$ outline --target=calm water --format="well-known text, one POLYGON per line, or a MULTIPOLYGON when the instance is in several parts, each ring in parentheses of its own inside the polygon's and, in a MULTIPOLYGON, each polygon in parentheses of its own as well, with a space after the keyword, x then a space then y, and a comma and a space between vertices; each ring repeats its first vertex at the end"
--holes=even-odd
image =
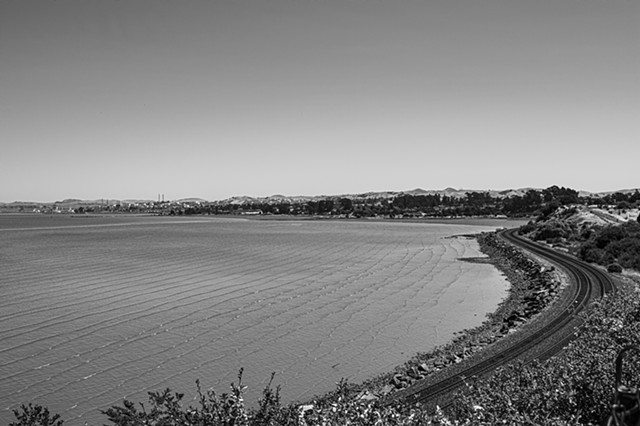
POLYGON ((63 216, 0 216, 0 425, 13 420, 11 410, 26 402, 40 403, 61 414, 66 424, 101 424, 107 419, 98 412, 126 398, 146 402, 146 391, 168 387, 186 393, 189 402, 195 393, 195 380, 200 378, 204 388, 214 387, 218 393, 226 391, 242 366, 245 370, 244 381, 249 387, 247 401, 254 404, 273 371, 286 401, 303 400, 332 389, 342 376, 356 382, 393 369, 417 352, 448 342, 455 331, 479 325, 506 294, 507 282, 492 266, 456 260, 481 255, 474 240, 442 237, 496 229, 505 222, 476 225, 338 221, 251 221, 215 218, 176 219, 145 217, 86 218, 63 216))

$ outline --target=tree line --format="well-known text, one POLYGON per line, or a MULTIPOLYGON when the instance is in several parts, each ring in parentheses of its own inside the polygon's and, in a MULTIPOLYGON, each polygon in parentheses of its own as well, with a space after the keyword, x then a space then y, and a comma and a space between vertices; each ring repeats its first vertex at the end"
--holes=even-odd
POLYGON ((332 216, 353 217, 434 217, 489 216, 526 217, 549 214, 562 205, 577 204, 603 206, 613 206, 624 209, 640 206, 640 192, 636 190, 630 193, 618 192, 601 196, 595 195, 582 196, 574 189, 556 186, 544 189, 530 189, 521 195, 517 194, 496 196, 488 192, 466 192, 464 196, 458 197, 441 194, 411 194, 401 193, 389 198, 356 196, 352 197, 339 196, 299 202, 275 201, 258 201, 239 204, 220 201, 182 208, 174 208, 172 214, 182 215, 205 214, 249 214, 332 216))

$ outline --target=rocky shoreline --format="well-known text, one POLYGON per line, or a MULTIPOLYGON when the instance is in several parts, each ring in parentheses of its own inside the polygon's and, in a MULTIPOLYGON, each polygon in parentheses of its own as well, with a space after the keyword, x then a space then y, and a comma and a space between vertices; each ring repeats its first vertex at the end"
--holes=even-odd
POLYGON ((557 300, 564 285, 561 274, 552 266, 546 265, 515 247, 503 241, 494 232, 460 237, 477 238, 481 251, 489 257, 458 259, 462 261, 485 263, 490 263, 503 273, 510 284, 508 295, 495 312, 488 315, 487 321, 477 328, 461 331, 454 340, 429 352, 419 353, 410 360, 392 372, 381 375, 358 386, 360 393, 359 398, 376 399, 385 397, 410 386, 420 380, 446 373, 451 367, 484 350, 528 323, 557 300))

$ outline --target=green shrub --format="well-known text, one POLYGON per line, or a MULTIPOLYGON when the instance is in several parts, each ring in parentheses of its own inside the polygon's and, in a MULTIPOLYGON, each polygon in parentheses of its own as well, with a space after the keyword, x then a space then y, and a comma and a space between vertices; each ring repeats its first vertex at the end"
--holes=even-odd
POLYGON ((568 238, 572 236, 576 231, 566 222, 556 219, 552 219, 547 222, 541 225, 537 228, 533 234, 533 240, 557 240, 561 238, 568 238))
POLYGON ((203 393, 199 381, 196 382, 198 395, 198 407, 183 408, 181 402, 184 394, 172 393, 169 388, 161 392, 149 392, 150 411, 142 403, 139 410, 133 402, 125 400, 122 406, 114 406, 103 412, 111 423, 121 426, 164 425, 203 425, 235 426, 252 425, 259 426, 287 424, 293 424, 297 417, 297 413, 293 407, 281 407, 279 387, 274 390, 271 386, 273 378, 266 387, 256 409, 248 409, 245 404, 243 391, 247 388, 242 383, 242 368, 238 375, 238 383, 231 383, 231 392, 218 395, 212 388, 203 393))
POLYGON ((620 273, 624 270, 623 269, 621 265, 617 263, 612 263, 607 266, 607 271, 611 273, 620 273))
POLYGON ((585 261, 605 265, 617 264, 624 268, 636 269, 640 271, 640 224, 633 222, 628 222, 621 225, 614 225, 601 228, 593 228, 588 233, 583 230, 580 236, 588 238, 581 243, 576 252, 579 258, 585 261))

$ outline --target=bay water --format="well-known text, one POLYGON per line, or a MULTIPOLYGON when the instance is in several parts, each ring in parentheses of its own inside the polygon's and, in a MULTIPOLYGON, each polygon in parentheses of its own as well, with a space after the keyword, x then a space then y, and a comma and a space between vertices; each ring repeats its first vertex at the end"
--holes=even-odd
POLYGON ((197 378, 205 389, 213 387, 217 393, 227 392, 243 367, 248 404, 254 406, 273 371, 284 401, 304 401, 331 390, 342 377, 356 383, 391 370, 415 354, 449 342, 455 332, 481 324, 505 296, 509 284, 492 265, 459 261, 463 258, 482 256, 475 241, 460 235, 493 230, 505 221, 426 223, 395 221, 285 220, 249 220, 213 217, 176 218, 129 216, 122 217, 25 215, 0 217, 0 425, 14 420, 12 410, 30 402, 46 406, 70 425, 107 423, 101 411, 125 399, 146 403, 148 391, 170 388, 185 394, 185 403, 195 403, 197 378))

